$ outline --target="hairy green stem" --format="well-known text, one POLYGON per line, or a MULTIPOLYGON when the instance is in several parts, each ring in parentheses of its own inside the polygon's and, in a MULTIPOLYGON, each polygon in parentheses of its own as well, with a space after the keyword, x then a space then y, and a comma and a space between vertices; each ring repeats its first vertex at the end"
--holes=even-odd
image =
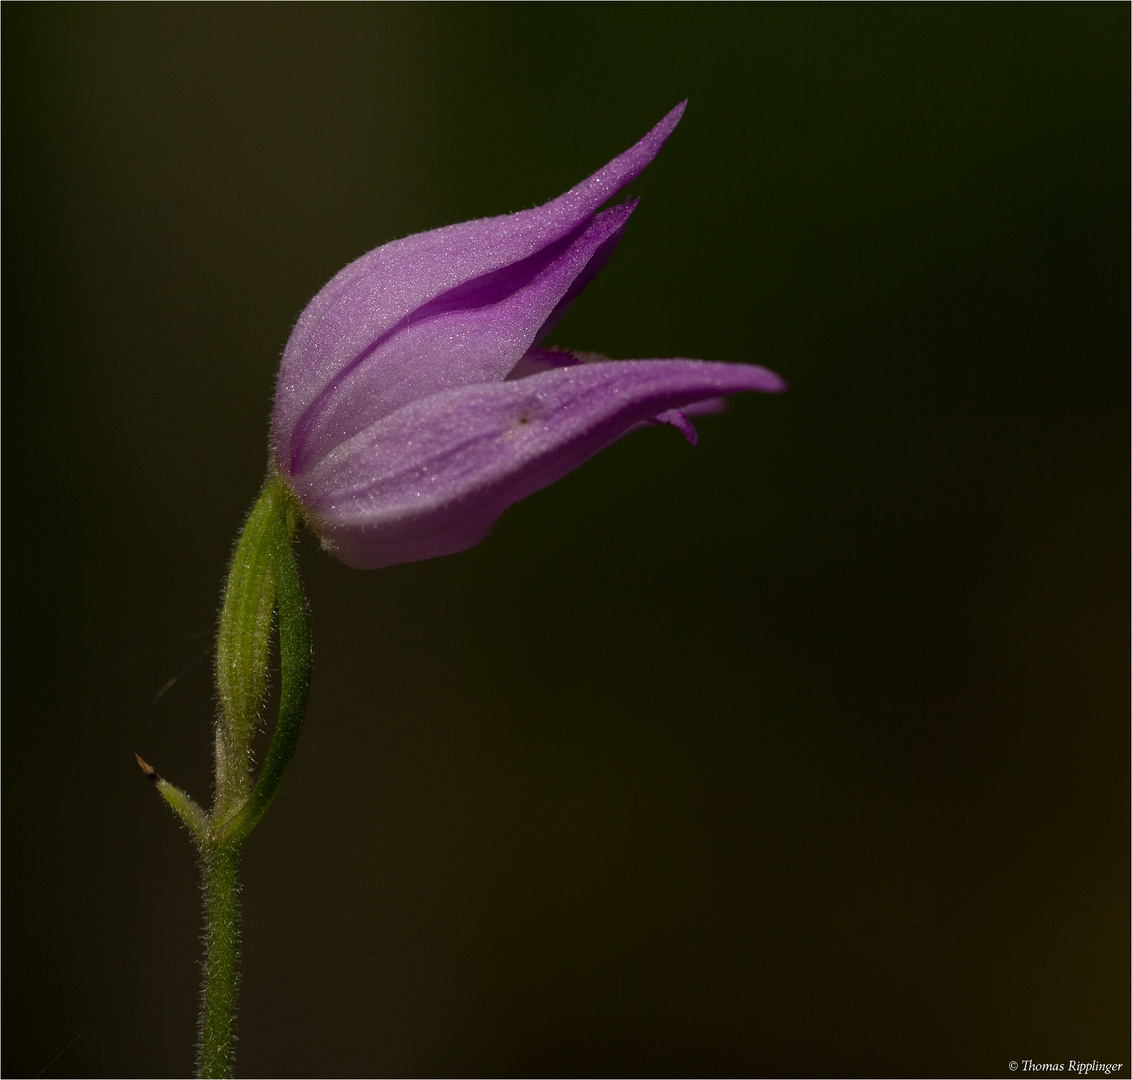
POLYGON ((232 1071, 240 940, 238 867, 242 846, 275 797, 296 748, 305 715, 311 668, 308 612, 292 544, 301 517, 292 493, 278 476, 271 475, 252 508, 235 547, 226 582, 216 641, 216 676, 219 704, 215 736, 214 802, 209 813, 138 757, 139 766, 192 833, 200 856, 206 927, 206 941, 197 1066, 199 1077, 229 1077, 232 1071), (252 786, 252 744, 259 730, 267 685, 272 627, 278 627, 281 680, 279 714, 263 768, 252 786))
POLYGON ((206 941, 205 974, 201 1008, 197 1076, 204 1078, 228 1078, 231 1074, 234 1050, 233 1040, 239 971, 239 927, 238 876, 239 846, 216 844, 201 852, 202 876, 206 924, 206 941))

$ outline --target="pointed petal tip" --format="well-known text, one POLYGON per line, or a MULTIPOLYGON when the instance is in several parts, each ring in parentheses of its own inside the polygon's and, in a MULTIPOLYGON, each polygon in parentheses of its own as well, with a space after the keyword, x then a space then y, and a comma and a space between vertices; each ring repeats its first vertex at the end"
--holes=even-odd
POLYGON ((668 112, 640 141, 639 145, 645 144, 653 148, 653 156, 657 152, 667 139, 680 121, 686 109, 688 99, 684 99, 668 112))
POLYGON ((618 227, 624 224, 635 210, 642 199, 639 195, 620 203, 615 203, 595 213, 593 219, 598 220, 615 222, 618 227))

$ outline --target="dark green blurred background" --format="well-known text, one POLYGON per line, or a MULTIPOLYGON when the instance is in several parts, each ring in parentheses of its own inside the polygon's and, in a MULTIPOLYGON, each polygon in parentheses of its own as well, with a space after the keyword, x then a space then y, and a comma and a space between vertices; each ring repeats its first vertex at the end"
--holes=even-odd
POLYGON ((766 364, 791 380, 787 396, 736 400, 730 416, 703 420, 696 451, 669 429, 637 434, 505 515, 487 541, 467 554, 375 573, 352 572, 303 544, 317 656, 308 728, 284 791, 246 853, 242 1076, 1006 1075, 1010 1059, 1128 1061, 1128 6, 4 6, 5 1076, 179 1076, 192 1066, 199 925, 191 845, 134 765, 133 752, 205 798, 212 696, 207 649, 229 546, 262 478, 273 373, 291 325, 311 295, 345 262, 389 238, 552 198, 629 145, 685 95, 686 119, 635 190, 644 197, 619 253, 555 335, 559 343, 619 357, 688 356, 766 364))

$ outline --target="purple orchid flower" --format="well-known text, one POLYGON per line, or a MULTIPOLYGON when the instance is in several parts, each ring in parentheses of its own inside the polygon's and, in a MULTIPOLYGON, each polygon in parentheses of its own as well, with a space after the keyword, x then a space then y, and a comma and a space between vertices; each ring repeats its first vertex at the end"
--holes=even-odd
POLYGON ((723 393, 784 390, 781 378, 762 367, 681 359, 612 361, 596 355, 539 347, 612 253, 637 201, 599 208, 639 175, 659 151, 685 110, 682 102, 634 146, 558 198, 534 209, 440 228, 383 245, 349 264, 316 295, 297 321, 282 358, 273 411, 274 463, 301 503, 326 549, 352 568, 375 568, 462 551, 483 539, 504 508, 563 476, 626 432, 650 420, 674 425, 696 441, 687 413, 709 410, 723 393))

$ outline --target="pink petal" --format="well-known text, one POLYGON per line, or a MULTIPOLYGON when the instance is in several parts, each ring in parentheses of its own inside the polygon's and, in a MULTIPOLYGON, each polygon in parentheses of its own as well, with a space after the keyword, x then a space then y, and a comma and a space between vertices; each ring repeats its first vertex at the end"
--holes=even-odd
MULTIPOLYGON (((582 227, 596 210, 634 179, 652 161, 682 115, 685 103, 681 103, 635 145, 561 196, 541 206, 518 213, 476 220, 410 236, 379 247, 349 264, 318 293, 299 318, 284 353, 277 384, 273 423, 277 462, 288 465, 306 454, 302 446, 292 446, 292 434, 303 425, 304 438, 321 425, 317 403, 344 371, 372 355, 375 343, 418 309, 446 293, 532 257, 582 227)), ((432 356, 420 364, 437 376, 430 393, 450 384, 459 361, 432 356)), ((543 314, 544 323, 565 294, 565 290, 543 314)))
POLYGON ((639 422, 698 401, 747 390, 778 392, 786 387, 777 375, 760 367, 676 359, 577 364, 513 381, 458 387, 406 405, 333 450, 317 467, 292 481, 326 547, 344 563, 359 568, 374 568, 461 551, 480 541, 504 508, 564 475, 639 422))
POLYGON ((477 277, 421 306, 376 341, 328 385, 299 420, 289 441, 290 458, 276 459, 292 475, 304 471, 332 449, 378 419, 412 401, 455 386, 503 380, 524 355, 542 326, 591 258, 625 224, 636 202, 616 205, 594 215, 572 233, 521 261, 477 277))

